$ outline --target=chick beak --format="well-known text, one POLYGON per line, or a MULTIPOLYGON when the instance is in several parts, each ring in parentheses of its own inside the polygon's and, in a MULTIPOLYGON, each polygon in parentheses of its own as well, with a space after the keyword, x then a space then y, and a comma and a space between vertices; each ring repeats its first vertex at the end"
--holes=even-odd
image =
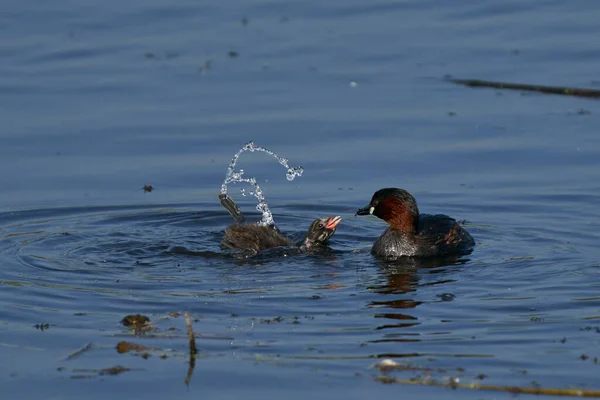
POLYGON ((361 208, 357 211, 355 215, 357 216, 364 215, 369 215, 373 213, 374 209, 375 208, 370 205, 367 206, 363 208, 361 208))
POLYGON ((342 218, 341 216, 337 216, 329 218, 328 218, 325 223, 325 228, 331 230, 335 230, 339 223, 341 222, 342 218))

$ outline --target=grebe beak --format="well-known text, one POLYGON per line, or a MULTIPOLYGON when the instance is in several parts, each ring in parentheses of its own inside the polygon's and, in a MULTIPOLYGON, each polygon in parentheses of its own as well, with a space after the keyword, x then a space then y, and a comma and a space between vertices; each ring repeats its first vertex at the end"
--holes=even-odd
POLYGON ((325 223, 325 228, 331 230, 335 230, 338 225, 341 222, 342 218, 341 216, 336 216, 328 219, 325 223))
POLYGON ((357 211, 355 215, 357 216, 364 215, 372 215, 374 211, 374 207, 370 206, 365 206, 367 207, 362 208, 357 211))

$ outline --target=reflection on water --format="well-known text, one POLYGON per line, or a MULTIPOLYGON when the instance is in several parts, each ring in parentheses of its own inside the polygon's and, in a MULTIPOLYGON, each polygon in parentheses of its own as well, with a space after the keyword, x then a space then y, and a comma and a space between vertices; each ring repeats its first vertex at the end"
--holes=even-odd
MULTIPOLYGON (((438 273, 444 275, 446 266, 463 264, 467 261, 458 256, 422 259, 409 258, 392 261, 379 261, 379 267, 382 271, 381 275, 385 278, 385 282, 368 288, 376 293, 387 295, 394 298, 390 300, 371 301, 367 306, 371 308, 390 308, 395 312, 383 312, 375 314, 375 318, 389 319, 393 321, 376 327, 377 330, 411 327, 419 324, 418 317, 411 315, 410 309, 418 307, 423 302, 414 300, 415 294, 421 285, 419 281, 419 276, 426 269, 431 274, 438 273)), ((447 279, 425 283, 429 286, 455 282, 454 280, 447 279)), ((373 342, 392 341, 402 342, 408 340, 403 338, 389 339, 389 332, 384 339, 378 339, 373 342)), ((413 338, 408 341, 417 341, 413 338)))

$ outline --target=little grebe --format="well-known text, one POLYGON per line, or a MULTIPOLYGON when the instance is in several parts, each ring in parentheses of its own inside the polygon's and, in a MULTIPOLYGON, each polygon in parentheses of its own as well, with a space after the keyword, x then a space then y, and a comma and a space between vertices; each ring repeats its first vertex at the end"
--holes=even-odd
POLYGON ((221 243, 221 248, 232 249, 249 250, 255 252, 270 248, 284 246, 296 246, 303 252, 313 252, 325 247, 330 237, 334 234, 337 227, 341 220, 341 216, 328 217, 317 219, 311 223, 304 240, 301 243, 297 244, 287 237, 283 235, 275 225, 263 226, 255 224, 242 223, 245 219, 240 209, 234 201, 225 194, 221 194, 219 198, 222 205, 232 216, 239 223, 229 226, 225 231, 225 235, 221 243))
POLYGON ((374 215, 386 221, 391 226, 377 239, 372 248, 372 253, 378 256, 388 258, 394 258, 406 256, 413 257, 428 257, 467 253, 471 251, 475 243, 471 235, 452 218, 441 214, 436 215, 420 214, 414 197, 404 190, 397 188, 385 188, 376 192, 367 206, 358 210, 355 215, 374 215))
POLYGON ((304 240, 298 245, 290 239, 282 234, 275 226, 263 226, 255 224, 235 224, 228 227, 225 231, 225 235, 220 246, 224 248, 235 249, 252 250, 256 252, 270 248, 282 246, 298 246, 301 251, 306 252, 318 250, 320 247, 325 246, 328 240, 335 232, 337 226, 341 220, 339 216, 316 219, 310 226, 304 240))

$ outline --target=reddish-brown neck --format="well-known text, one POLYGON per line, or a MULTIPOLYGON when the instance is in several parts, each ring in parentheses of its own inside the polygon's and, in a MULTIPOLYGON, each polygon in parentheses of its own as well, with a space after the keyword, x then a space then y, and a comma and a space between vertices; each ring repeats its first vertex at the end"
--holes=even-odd
POLYGON ((379 217, 389 223, 392 228, 408 234, 413 234, 417 232, 418 220, 418 215, 414 215, 409 208, 402 202, 394 198, 390 198, 381 201, 378 208, 381 210, 379 217))

